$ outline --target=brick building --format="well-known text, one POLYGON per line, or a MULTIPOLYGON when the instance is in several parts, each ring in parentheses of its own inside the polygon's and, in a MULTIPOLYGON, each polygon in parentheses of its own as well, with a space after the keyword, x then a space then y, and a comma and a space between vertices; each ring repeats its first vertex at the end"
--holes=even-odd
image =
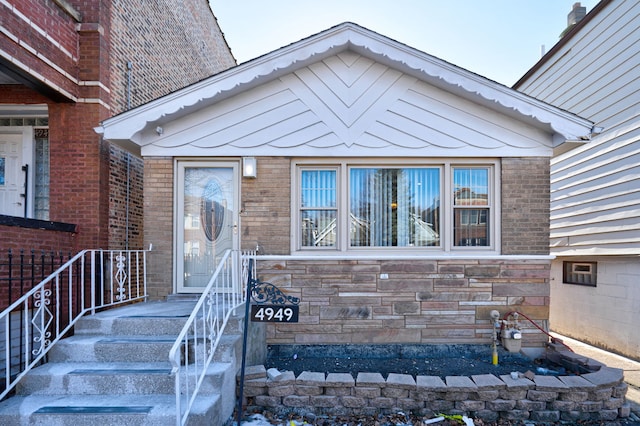
POLYGON ((103 140, 93 129, 103 120, 179 89, 236 64, 206 0, 147 2, 132 0, 7 0, 0 2, 0 124, 0 252, 5 253, 9 248, 22 249, 76 251, 88 248, 142 248, 142 160, 126 151, 103 140))
MULTIPOLYGON (((145 242, 155 244, 148 287, 152 297, 161 298, 172 293, 199 293, 205 285, 207 268, 193 258, 212 258, 231 248, 258 249, 258 276, 301 299, 298 324, 269 324, 267 336, 270 344, 488 343, 492 335, 491 310, 521 312, 544 325, 549 317, 549 164, 553 151, 566 141, 589 136, 590 122, 348 22, 235 67, 147 105, 104 121, 99 131, 108 140, 141 153, 145 163, 145 242)), ((524 331, 524 346, 540 348, 547 338, 532 327, 524 331)))

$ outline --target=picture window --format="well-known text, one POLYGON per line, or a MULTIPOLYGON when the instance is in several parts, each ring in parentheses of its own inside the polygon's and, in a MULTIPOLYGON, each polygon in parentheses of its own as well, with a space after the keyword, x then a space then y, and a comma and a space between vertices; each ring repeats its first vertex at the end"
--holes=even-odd
POLYGON ((403 250, 408 251, 496 250, 495 219, 497 215, 497 163, 468 165, 456 162, 401 164, 391 162, 375 165, 358 160, 323 164, 308 164, 301 162, 295 166, 296 209, 293 233, 297 236, 294 250, 337 251, 403 250))

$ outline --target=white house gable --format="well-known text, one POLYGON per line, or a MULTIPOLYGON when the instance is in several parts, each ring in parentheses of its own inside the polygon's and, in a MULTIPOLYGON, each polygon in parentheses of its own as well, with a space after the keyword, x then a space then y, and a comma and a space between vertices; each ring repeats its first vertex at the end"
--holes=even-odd
POLYGON ((143 155, 216 155, 216 149, 224 150, 224 155, 246 155, 248 149, 254 155, 284 155, 361 156, 365 148, 367 156, 425 156, 425 149, 429 156, 548 156, 552 148, 552 139, 549 133, 429 84, 415 77, 351 51, 345 51, 279 77, 274 80, 162 125, 161 135, 154 127, 143 133, 143 155))
POLYGON ((126 145, 137 145, 144 156, 243 156, 248 155, 327 156, 405 156, 409 157, 440 156, 462 157, 485 156, 550 156, 554 147, 567 139, 588 137, 591 123, 440 60, 352 24, 347 23, 242 65, 147 105, 108 120, 98 129, 107 139, 126 145))

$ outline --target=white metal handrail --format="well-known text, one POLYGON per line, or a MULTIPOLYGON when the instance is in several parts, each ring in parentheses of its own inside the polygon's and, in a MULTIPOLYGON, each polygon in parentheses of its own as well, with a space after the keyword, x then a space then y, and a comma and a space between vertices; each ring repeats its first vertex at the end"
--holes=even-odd
POLYGON ((4 398, 27 372, 41 362, 53 345, 67 334, 78 320, 88 312, 94 313, 98 309, 146 299, 147 295, 146 268, 146 254, 148 250, 84 250, 77 254, 0 314, 0 336, 4 335, 4 347, 0 352, 0 371, 4 370, 4 381, 0 399, 4 398))
POLYGON ((239 252, 229 250, 224 254, 171 350, 169 356, 175 380, 176 406, 176 419, 177 425, 186 424, 192 407, 210 365, 213 360, 219 343, 229 319, 238 307, 244 304, 246 299, 245 288, 247 280, 249 259, 255 257, 255 253, 245 253, 240 257, 239 252))

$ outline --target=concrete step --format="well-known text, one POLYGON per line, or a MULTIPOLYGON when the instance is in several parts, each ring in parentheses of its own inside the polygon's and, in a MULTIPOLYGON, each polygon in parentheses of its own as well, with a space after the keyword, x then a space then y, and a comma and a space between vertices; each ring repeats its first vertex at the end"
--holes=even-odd
MULTIPOLYGON (((16 389, 16 395, 0 403, 0 425, 101 425, 105 424, 152 425, 176 424, 175 409, 175 379, 171 372, 169 352, 195 304, 192 300, 137 304, 102 312, 84 318, 77 324, 74 335, 57 342, 49 353, 48 363, 34 369, 26 375, 16 389)), ((203 381, 193 414, 189 418, 189 425, 220 425, 226 422, 235 408, 236 374, 241 364, 242 346, 242 321, 236 316, 219 340, 218 349, 203 381)), ((209 355, 210 344, 194 344, 181 349, 182 362, 203 361, 209 355)), ((180 386, 197 381, 192 368, 183 368, 180 386)))
POLYGON ((74 334, 79 335, 106 335, 110 334, 119 335, 172 335, 177 336, 182 330, 187 319, 181 317, 175 318, 151 317, 145 316, 143 317, 100 318, 88 317, 80 319, 74 328, 74 334))
POLYGON ((225 332, 231 334, 237 334, 242 335, 244 331, 244 317, 241 316, 244 315, 244 309, 245 308, 241 307, 237 309, 236 315, 231 316, 226 327, 225 332))
MULTIPOLYGON (((16 395, 89 395, 112 394, 174 394, 175 380, 169 363, 49 363, 33 369, 18 385, 16 389, 16 395)), ((229 382, 233 383, 236 369, 231 363, 213 363, 209 368, 206 376, 202 383, 200 393, 205 394, 214 394, 219 392, 222 385, 229 382)), ((193 383, 194 377, 188 379, 193 383)))
MULTIPOLYGON (((36 395, 34 396, 15 396, 0 404, 0 424, 4 426, 32 425, 41 426, 81 426, 112 425, 170 426, 176 425, 175 397, 171 395, 144 395, 56 396, 36 395)), ((191 426, 218 425, 224 424, 228 419, 221 417, 221 405, 219 396, 205 395, 197 398, 187 424, 191 426)))
POLYGON ((51 349, 48 362, 108 362, 112 361, 129 362, 168 362, 168 354, 177 336, 123 336, 75 335, 60 341, 51 349))
POLYGON ((218 349, 214 357, 214 362, 235 363, 240 365, 242 356, 242 336, 234 334, 226 334, 221 337, 218 345, 218 349))
POLYGON ((100 312, 96 314, 83 317, 74 327, 74 334, 123 335, 178 335, 181 331, 195 305, 195 301, 140 303, 100 312))
MULTIPOLYGON (((131 308, 119 310, 123 308, 101 312, 95 315, 86 316, 80 319, 74 327, 74 335, 152 335, 156 336, 163 335, 172 335, 177 336, 182 330, 195 304, 190 302, 178 302, 164 305, 161 303, 153 308, 139 309, 137 311, 131 308), (166 311, 162 311, 161 307, 166 307, 166 311)), ((237 309, 236 315, 231 316, 226 328, 226 332, 239 334, 243 333, 243 307, 237 309)), ((130 306, 137 306, 141 304, 130 306)))
MULTIPOLYGON (((170 350, 175 342, 176 336, 122 336, 76 335, 61 340, 52 348, 49 354, 49 362, 59 363, 70 362, 168 362, 170 350)), ((220 339, 214 360, 218 362, 236 362, 240 359, 242 351, 242 341, 241 336, 224 334, 220 339)), ((208 347, 196 347, 189 345, 189 363, 192 363, 196 356, 195 350, 199 352, 198 357, 206 356, 208 347)))

